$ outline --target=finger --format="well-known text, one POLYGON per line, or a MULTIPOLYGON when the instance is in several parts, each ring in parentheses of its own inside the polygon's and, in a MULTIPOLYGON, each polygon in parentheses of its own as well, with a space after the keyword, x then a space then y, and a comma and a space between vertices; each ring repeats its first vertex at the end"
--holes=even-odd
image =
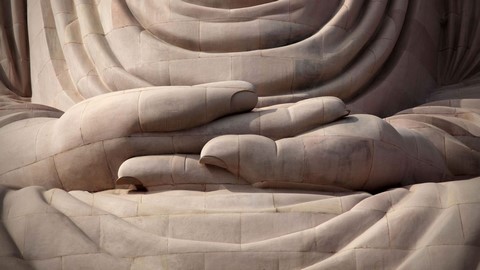
MULTIPOLYGON (((186 86, 155 87, 131 90, 101 96, 76 105, 83 110, 72 110, 72 114, 81 114, 81 121, 80 125, 81 135, 84 143, 90 143, 102 140, 121 137, 136 133, 149 132, 165 132, 186 129, 205 124, 226 115, 250 110, 256 105, 257 97, 250 83, 232 81, 216 84, 190 87, 186 86)), ((64 119, 71 118, 68 111, 64 119)), ((71 127, 72 122, 64 123, 71 127)))
MULTIPOLYGON (((437 167, 446 165, 451 173, 455 175, 470 176, 478 175, 480 172, 480 154, 444 130, 449 130, 456 134, 461 134, 463 130, 459 127, 454 128, 454 124, 463 122, 457 122, 455 118, 449 119, 436 118, 435 116, 430 116, 400 115, 398 116, 389 118, 390 123, 400 130, 407 129, 413 134, 414 138, 423 143, 416 143, 418 150, 417 158, 437 167), (433 124, 421 122, 431 120, 433 124), (443 126, 443 130, 435 126, 443 126)), ((466 138, 466 134, 458 137, 466 138)))
POLYGON ((184 88, 168 88, 164 91, 143 91, 139 98, 139 115, 142 131, 147 132, 163 132, 180 130, 202 125, 224 116, 231 114, 248 111, 254 108, 258 99, 253 89, 253 85, 246 82, 238 81, 230 81, 226 82, 213 83, 184 88))
POLYGON ((194 136, 209 136, 212 138, 219 135, 234 134, 257 134, 274 139, 278 139, 295 136, 302 133, 322 125, 329 123, 347 115, 349 113, 344 104, 340 99, 332 97, 321 97, 307 100, 285 106, 268 108, 222 118, 205 126, 182 132, 181 136, 191 136, 193 140, 194 136))
POLYGON ((250 135, 232 135, 215 138, 207 143, 201 153, 200 162, 224 168, 252 183, 269 182, 306 183, 340 187, 359 190, 363 189, 374 190, 378 188, 391 186, 401 182, 407 169, 407 160, 405 154, 401 149, 379 140, 350 136, 311 136, 282 139, 276 142, 265 137, 250 135))
POLYGON ((214 165, 218 167, 224 168, 236 175, 242 176, 251 183, 266 181, 280 181, 303 182, 303 166, 302 161, 297 161, 298 157, 304 158, 304 148, 301 141, 297 139, 281 140, 277 143, 269 138, 257 135, 227 135, 212 139, 204 147, 200 155, 200 163, 214 165))
POLYGON ((203 126, 183 131, 173 132, 158 133, 131 135, 124 138, 103 139, 108 156, 110 152, 115 152, 113 156, 117 156, 122 158, 115 158, 114 172, 118 168, 119 164, 128 158, 141 155, 166 154, 183 153, 181 154, 195 153, 199 153, 204 145, 210 140, 220 135, 231 134, 260 134, 269 137, 275 138, 290 137, 336 118, 341 117, 346 114, 345 105, 339 100, 335 98, 330 99, 318 98, 293 104, 288 107, 275 109, 270 111, 251 112, 225 117, 203 126))
POLYGON ((344 103, 339 99, 335 97, 322 97, 305 100, 295 103, 288 107, 275 109, 273 112, 265 109, 260 111, 260 132, 257 134, 274 139, 278 139, 295 136, 316 127, 330 123, 349 114, 344 103))
POLYGON ((127 184, 142 185, 147 188, 150 187, 168 185, 215 184, 246 184, 246 182, 223 169, 217 167, 201 165, 198 161, 199 155, 157 155, 155 156, 144 156, 132 158, 125 161, 119 168, 117 184, 127 184))

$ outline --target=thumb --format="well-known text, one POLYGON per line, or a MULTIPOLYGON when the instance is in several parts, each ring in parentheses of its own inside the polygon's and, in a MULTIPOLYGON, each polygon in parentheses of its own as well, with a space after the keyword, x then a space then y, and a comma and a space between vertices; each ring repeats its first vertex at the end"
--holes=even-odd
POLYGON ((241 177, 251 183, 263 181, 274 181, 301 182, 303 179, 303 164, 304 148, 301 139, 290 139, 280 140, 276 142, 266 137, 255 135, 227 135, 214 138, 205 145, 200 155, 200 163, 214 165, 226 169, 236 175, 241 177), (303 160, 295 160, 299 158, 303 160))

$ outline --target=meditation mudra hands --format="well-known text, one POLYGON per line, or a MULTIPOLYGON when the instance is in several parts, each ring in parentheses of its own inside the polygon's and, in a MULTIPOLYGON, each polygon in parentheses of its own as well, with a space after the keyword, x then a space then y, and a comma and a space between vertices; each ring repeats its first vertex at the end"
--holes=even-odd
MULTIPOLYGON (((422 136, 404 128, 400 133, 382 119, 369 115, 347 116, 337 121, 299 133, 295 136, 274 140, 265 136, 249 134, 237 135, 225 135, 213 138, 203 148, 200 155, 170 155, 135 157, 124 162, 119 171, 119 183, 129 183, 145 186, 217 183, 249 183, 259 187, 309 189, 331 191, 354 190, 365 190, 370 191, 395 186, 440 179, 448 179, 450 174, 442 157, 433 144, 422 136), (418 146, 423 144, 421 151, 418 146)), ((326 106, 341 106, 335 98, 318 98, 317 100, 327 99, 336 100, 326 106)), ((310 105, 315 106, 313 99, 310 105)))
MULTIPOLYGON (((124 161, 118 171, 118 184, 132 184, 149 188, 157 186, 219 183, 242 184, 249 183, 259 187, 298 188, 307 189, 336 190, 352 189, 359 190, 373 190, 403 184, 407 184, 435 179, 447 179, 450 175, 444 160, 432 143, 419 134, 407 129, 396 129, 380 118, 369 115, 349 116, 344 104, 340 99, 332 97, 322 97, 302 101, 292 104, 285 104, 255 110, 222 118, 202 126, 182 131, 164 134, 171 137, 174 143, 171 153, 160 155, 137 156, 124 161), (420 152, 418 145, 424 148, 420 152)), ((251 97, 242 99, 242 109, 254 109, 253 92, 251 97)))
MULTIPOLYGON (((112 188, 117 177, 118 169, 123 162, 131 158, 142 156, 149 160, 155 160, 155 155, 168 155, 173 158, 175 154, 199 154, 205 144, 210 140, 220 135, 229 134, 257 134, 273 139, 278 139, 295 136, 321 125, 335 120, 347 114, 343 102, 335 98, 320 98, 253 111, 258 99, 250 83, 238 81, 229 81, 192 86, 177 86, 144 88, 111 93, 89 99, 75 105, 59 118, 33 118, 16 122, 3 128, 1 137, 8 153, 16 153, 7 163, 3 164, 0 173, 0 181, 7 186, 20 187, 31 185, 42 185, 48 187, 60 187, 68 190, 79 189, 92 191, 112 188)), ((143 165, 137 168, 140 172, 147 167, 143 165)), ((147 168, 143 173, 151 173, 147 168)), ((151 185, 163 184, 159 182, 151 185)))
POLYGON ((442 180, 449 173, 440 155, 436 155, 433 145, 422 137, 409 130, 397 131, 385 121, 370 115, 349 116, 344 104, 340 99, 332 97, 313 98, 294 103, 256 109, 257 97, 251 84, 243 81, 226 81, 192 86, 153 87, 116 92, 95 97, 75 105, 59 118, 35 118, 19 121, 2 129, 3 134, 0 138, 12 140, 1 144, 7 146, 7 153, 18 152, 1 168, 0 177, 2 184, 14 187, 37 185, 94 191, 113 188, 116 179, 118 184, 133 184, 148 188, 163 185, 202 184, 215 183, 252 184, 265 187, 287 187, 325 189, 353 189, 370 190, 399 184, 406 180, 422 179, 423 175, 442 180), (424 145, 425 151, 417 151, 417 142, 424 145), (427 160, 428 166, 421 165, 427 160))

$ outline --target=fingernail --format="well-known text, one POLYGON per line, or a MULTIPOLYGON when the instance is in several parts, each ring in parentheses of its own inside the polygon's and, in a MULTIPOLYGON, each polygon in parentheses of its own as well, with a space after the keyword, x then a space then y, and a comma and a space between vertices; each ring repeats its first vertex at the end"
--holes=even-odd
POLYGON ((226 169, 227 169, 227 164, 222 160, 221 159, 214 156, 202 156, 199 160, 200 163, 203 164, 213 165, 219 167, 226 169))
POLYGON ((238 135, 225 135, 214 138, 205 144, 200 154, 199 163, 213 165, 226 169, 236 175, 238 174, 238 156, 239 150, 238 139, 238 135))
POLYGON ((245 90, 237 92, 231 97, 230 106, 230 111, 233 112, 240 112, 249 111, 253 109, 256 105, 258 101, 258 98, 256 93, 250 90, 245 90))

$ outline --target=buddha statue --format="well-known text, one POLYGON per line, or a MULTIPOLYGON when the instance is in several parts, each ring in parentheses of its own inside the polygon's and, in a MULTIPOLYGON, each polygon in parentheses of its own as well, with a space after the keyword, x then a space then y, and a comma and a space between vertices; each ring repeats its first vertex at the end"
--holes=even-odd
MULTIPOLYGON (((2 5, 0 96, 1 100, 0 131, 0 183, 5 191, 4 213, 6 235, 12 235, 9 243, 28 261, 46 260, 53 265, 62 257, 64 270, 77 264, 73 256, 96 253, 108 268, 111 257, 128 258, 117 262, 133 267, 147 256, 175 256, 188 253, 201 254, 203 259, 192 259, 200 268, 221 267, 223 259, 206 259, 210 252, 241 258, 230 265, 238 268, 253 254, 271 254, 251 262, 275 262, 276 269, 314 265, 328 268, 349 261, 359 246, 370 245, 373 240, 367 233, 385 236, 383 227, 368 233, 368 226, 387 218, 393 205, 402 208, 400 196, 416 207, 425 207, 422 200, 397 191, 417 188, 440 202, 434 209, 452 209, 445 196, 463 184, 479 191, 480 159, 479 84, 478 61, 480 26, 474 18, 480 10, 475 1, 354 0, 51 0, 3 0, 2 5), (245 226, 276 224, 273 219, 291 222, 293 217, 272 219, 261 211, 297 211, 301 217, 295 234, 286 227, 266 240, 260 235, 251 236, 251 242, 215 240, 213 229, 188 238, 180 236, 193 228, 172 227, 154 243, 145 233, 152 233, 139 212, 144 198, 170 198, 179 189, 186 193, 175 205, 185 204, 178 213, 161 205, 147 213, 152 216, 182 214, 191 219, 199 211, 213 218, 215 212, 226 216, 255 210, 255 216, 237 217, 255 220, 245 226), (40 247, 55 234, 38 233, 21 247, 17 244, 38 228, 29 222, 20 239, 14 233, 18 218, 38 212, 28 210, 12 216, 22 196, 33 198, 31 205, 41 205, 45 211, 64 215, 53 227, 72 222, 90 239, 93 231, 101 230, 99 240, 84 240, 72 226, 62 230, 73 237, 79 249, 67 247, 65 253, 55 241, 43 252, 40 247), (274 203, 272 207, 248 208, 224 198, 209 212, 205 199, 202 210, 193 202, 210 191, 227 189, 260 202, 263 192, 271 192, 274 203), (325 195, 342 205, 324 229, 321 221, 329 206, 323 201, 315 208, 293 206, 307 195, 316 200, 325 195), (115 236, 109 241, 106 230, 113 224, 129 229, 135 223, 142 237, 124 240, 140 247, 136 252, 115 236), (88 225, 71 216, 93 217, 96 208, 132 221, 128 226, 116 219, 88 225), (115 205, 114 194, 137 204, 135 214, 122 216, 122 204, 115 205), (362 218, 365 222, 351 238, 341 224, 354 224, 362 218), (285 209, 274 202, 284 191, 293 194, 285 209), (364 209, 384 213, 373 219, 363 217, 364 209), (301 259, 281 259, 279 253, 300 253, 301 259), (348 258, 343 261, 341 253, 349 244, 348 258), (299 241, 307 245, 283 249, 299 241), (358 246, 353 239, 359 235, 363 237, 358 246), (307 252, 321 252, 308 257, 307 252), (307 212, 311 221, 303 220, 307 212), (231 202, 234 207, 223 210, 231 202)), ((478 224, 467 228, 448 225, 445 230, 462 231, 465 242, 457 244, 478 248, 478 224)), ((389 257, 386 266, 409 267, 410 262, 423 262, 418 252, 399 257, 400 263, 389 257)), ((445 219, 474 224, 480 216, 465 221, 460 209, 445 219)), ((399 250, 417 249, 416 240, 408 239, 412 244, 393 246, 399 250)), ((471 250, 461 251, 454 261, 460 263, 471 250)), ((480 206, 479 197, 462 202, 480 206)), ((438 244, 435 236, 420 247, 438 244)), ((407 235, 412 238, 423 229, 419 228, 407 235)), ((469 265, 478 265, 478 259, 468 259, 469 265)), ((466 199, 476 197, 463 190, 466 199)), ((152 227, 160 226, 159 218, 154 220, 152 227)), ((405 219, 408 228, 417 226, 405 219)), ((251 232, 241 232, 241 238, 251 232)), ((445 235, 433 230, 434 235, 445 235)))

